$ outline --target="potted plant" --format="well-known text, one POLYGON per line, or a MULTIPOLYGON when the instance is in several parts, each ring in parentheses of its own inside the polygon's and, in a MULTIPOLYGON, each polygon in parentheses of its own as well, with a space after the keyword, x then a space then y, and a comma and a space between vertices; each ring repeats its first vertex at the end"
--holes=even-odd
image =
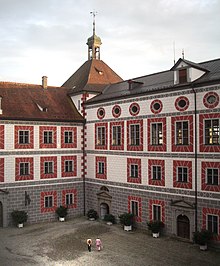
POLYGON ((200 245, 200 250, 207 250, 207 245, 210 241, 211 240, 213 235, 212 234, 211 232, 205 229, 203 229, 200 231, 195 232, 193 238, 194 242, 200 245))
POLYGON ((115 224, 115 216, 111 214, 106 214, 104 217, 104 221, 106 221, 108 225, 109 225, 115 224))
POLYGON ((164 223, 162 221, 158 220, 152 220, 148 222, 147 223, 149 231, 150 229, 154 238, 158 238, 161 231, 164 226, 164 223))
POLYGON ((67 217, 68 212, 68 208, 64 206, 60 205, 62 206, 58 207, 57 206, 56 213, 58 215, 59 219, 59 221, 64 222, 65 220, 66 215, 67 217))
POLYGON ((134 215, 131 213, 124 213, 119 216, 120 222, 124 227, 124 230, 127 231, 131 231, 132 229, 133 219, 134 215))
POLYGON ((23 211, 13 210, 13 212, 11 214, 13 220, 16 225, 20 228, 22 228, 24 223, 25 222, 26 222, 28 217, 27 212, 23 211))
POLYGON ((89 220, 93 220, 92 221, 97 219, 98 218, 98 214, 97 211, 93 210, 95 209, 91 209, 87 212, 87 216, 89 220))

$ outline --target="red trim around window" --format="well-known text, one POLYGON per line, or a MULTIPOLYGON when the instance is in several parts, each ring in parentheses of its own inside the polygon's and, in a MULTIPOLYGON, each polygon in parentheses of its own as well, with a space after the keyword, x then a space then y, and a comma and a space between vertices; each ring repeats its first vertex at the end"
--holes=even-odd
POLYGON ((160 205, 161 207, 161 219, 164 224, 165 222, 165 201, 159 200, 154 200, 150 199, 149 202, 149 220, 153 220, 153 205, 160 205))
POLYGON ((0 182, 4 182, 4 158, 0 158, 0 182))
POLYGON ((218 173, 220 176, 220 162, 202 162, 201 165, 201 174, 202 182, 201 189, 207 191, 209 191, 220 192, 220 178, 218 175, 218 185, 213 185, 207 184, 206 176, 206 172, 207 168, 213 168, 218 169, 218 173))
POLYGON ((186 189, 192 189, 192 161, 184 161, 174 160, 173 163, 173 187, 181 188, 186 189), (188 168, 188 182, 178 182, 177 179, 177 168, 180 167, 184 167, 188 168))
POLYGON ((183 116, 171 117, 171 126, 172 148, 172 152, 193 152, 193 133, 194 135, 193 128, 193 116, 191 115, 187 116, 183 116), (177 121, 179 122, 188 121, 188 136, 189 144, 187 145, 176 145, 176 127, 175 125, 177 121))
POLYGON ((107 179, 107 159, 106 157, 96 156, 96 178, 101 179, 107 179), (104 173, 102 174, 98 172, 99 167, 98 163, 99 165, 99 161, 100 162, 104 163, 104 173))
POLYGON ((40 148, 57 148, 57 128, 53 126, 40 126, 39 129, 39 134, 40 144, 40 148), (52 143, 46 144, 48 143, 44 143, 44 131, 52 131, 53 133, 53 138, 52 143))
POLYGON ((127 182, 132 183, 142 184, 141 183, 141 159, 129 158, 127 158, 127 182), (131 165, 134 165, 132 164, 137 165, 138 165, 138 176, 137 178, 133 177, 130 176, 130 171, 131 165))
POLYGON ((163 108, 163 105, 161 100, 157 99, 156 99, 152 101, 150 107, 152 113, 157 114, 161 112, 163 108), (158 104, 159 106, 159 108, 157 109, 155 109, 155 104, 158 104))
POLYGON ((215 92, 208 92, 208 94, 207 92, 203 98, 203 104, 204 104, 206 108, 212 109, 216 107, 219 103, 219 95, 215 92), (208 101, 208 97, 212 96, 212 95, 216 97, 216 101, 213 103, 209 103, 208 101))
POLYGON ((119 121, 121 122, 110 122, 110 149, 113 150, 124 150, 124 121, 119 121), (121 126, 121 145, 113 145, 112 143, 113 137, 112 130, 113 126, 121 126))
POLYGON ((15 149, 33 149, 34 147, 34 127, 32 126, 14 126, 14 143, 15 149), (29 131, 29 143, 27 144, 20 144, 19 141, 19 131, 29 131))
POLYGON ((72 177, 77 176, 77 156, 61 156, 61 161, 62 173, 62 177, 72 177), (71 172, 65 172, 65 161, 73 161, 73 171, 71 172))
POLYGON ((127 121, 127 150, 130 151, 143 151, 143 120, 129 120, 131 121, 127 121), (130 125, 134 125, 137 124, 140 126, 140 137, 139 135, 140 140, 140 144, 138 145, 131 145, 130 142, 130 125))
POLYGON ((65 206, 69 208, 77 208, 77 190, 75 189, 65 189, 67 190, 62 190, 62 206, 65 206), (74 200, 73 204, 69 205, 67 205, 65 204, 65 200, 66 194, 73 194, 74 198, 74 200))
POLYGON ((205 137, 204 120, 209 119, 216 119, 214 118, 220 119, 220 113, 212 113, 208 114, 203 114, 199 115, 199 132, 200 148, 200 152, 220 152, 220 145, 205 145, 205 137))
POLYGON ((138 216, 135 217, 135 221, 138 222, 142 222, 142 201, 141 197, 133 196, 128 196, 128 213, 131 213, 131 201, 137 201, 138 203, 138 216))
POLYGON ((41 213, 46 213, 55 212, 55 211, 57 207, 57 191, 50 191, 46 192, 41 192, 41 213), (44 198, 47 196, 52 196, 53 198, 53 206, 50 208, 46 208, 44 205, 44 198))
POLYGON ((75 127, 61 127, 61 148, 77 148, 77 128, 75 127), (65 143, 65 133, 66 131, 70 131, 72 132, 73 142, 74 143, 65 143))
POLYGON ((15 161, 15 181, 32 180, 34 179, 34 163, 33 158, 16 158, 15 161), (29 175, 20 175, 20 163, 29 163, 29 175))
POLYGON ((149 185, 158 186, 165 186, 165 161, 163 160, 149 159, 148 162, 148 179, 149 185), (152 167, 155 166, 161 166, 161 180, 154 180, 153 177, 152 167))
POLYGON ((129 108, 129 111, 132 116, 137 116, 138 115, 140 111, 140 107, 138 103, 132 103, 129 108), (137 111, 136 109, 136 112, 133 112, 132 108, 133 110, 133 107, 136 107, 137 111))
POLYGON ((96 123, 95 126, 95 149, 107 149, 108 143, 108 123, 96 123), (97 131, 98 127, 104 127, 105 129, 105 145, 98 145, 97 142, 97 131))
POLYGON ((0 149, 4 149, 4 125, 0 125, 0 149))
POLYGON ((40 160, 40 178, 42 179, 57 178, 57 157, 55 156, 49 156, 51 157, 47 156, 49 157, 41 157, 40 160), (44 162, 50 162, 52 161, 53 163, 53 168, 54 172, 49 174, 45 174, 44 171, 44 162))
POLYGON ((214 215, 218 216, 218 235, 213 237, 217 240, 220 241, 220 209, 208 208, 203 208, 202 211, 202 227, 203 229, 207 229, 207 215, 214 215))
POLYGON ((179 111, 186 111, 187 110, 189 106, 189 102, 188 98, 184 96, 182 96, 178 97, 175 101, 175 108, 179 111), (180 100, 185 101, 186 105, 183 107, 179 106, 179 102, 182 101, 180 100))
POLYGON ((148 144, 148 151, 166 151, 166 143, 167 139, 166 134, 166 118, 150 118, 152 119, 148 119, 147 124, 147 128, 148 134, 147 132, 148 144), (163 144, 161 145, 152 145, 151 142, 151 124, 153 123, 162 123, 163 137, 163 144))

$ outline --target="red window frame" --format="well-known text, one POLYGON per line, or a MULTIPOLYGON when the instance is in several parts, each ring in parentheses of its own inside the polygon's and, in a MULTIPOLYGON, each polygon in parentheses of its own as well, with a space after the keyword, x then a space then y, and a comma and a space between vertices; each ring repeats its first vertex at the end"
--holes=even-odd
POLYGON ((64 177, 72 177, 77 176, 77 156, 61 156, 61 163, 62 171, 61 176, 64 177), (69 172, 65 172, 65 161, 73 161, 73 171, 69 172))
POLYGON ((0 182, 4 182, 4 158, 0 158, 0 182))
POLYGON ((15 181, 16 181, 33 180, 34 178, 34 162, 33 158, 26 157, 28 158, 16 158, 15 161, 15 181), (20 175, 20 163, 29 163, 29 174, 27 175, 20 175))
POLYGON ((46 157, 41 157, 40 160, 40 178, 43 179, 57 178, 57 157, 55 156, 50 156, 46 157), (53 162, 53 168, 54 172, 53 173, 45 174, 44 171, 44 162, 53 162))
POLYGON ((219 176, 220 174, 220 162, 201 162, 201 177, 202 181, 201 188, 202 190, 209 191, 220 192, 220 176, 218 179, 218 185, 215 185, 207 184, 206 179, 206 172, 207 168, 213 168, 218 169, 219 176))
POLYGON ((67 190, 62 190, 62 205, 67 207, 70 208, 77 208, 77 190, 75 189, 65 189, 67 190), (73 194, 74 198, 74 200, 73 204, 69 205, 66 205, 65 198, 66 198, 66 194, 73 194))
POLYGON ((153 205, 157 205, 161 206, 161 220, 164 224, 165 222, 165 201, 154 199, 155 200, 151 199, 149 201, 149 220, 153 220, 153 205))
POLYGON ((4 149, 4 125, 0 125, 0 149, 4 149))
POLYGON ((149 185, 158 186, 165 186, 165 162, 164 160, 150 159, 148 161, 148 181, 149 185), (152 167, 155 166, 161 166, 161 180, 154 180, 153 177, 152 167))
POLYGON ((187 189, 192 189, 192 161, 186 161, 174 160, 173 163, 173 187, 187 189), (188 168, 188 182, 178 182, 177 179, 177 168, 180 167, 184 167, 188 168))
POLYGON ((128 183, 132 183, 141 184, 142 180, 141 171, 141 159, 131 158, 127 158, 127 181, 128 183), (138 166, 138 176, 137 178, 133 177, 131 177, 130 172, 131 172, 130 169, 132 164, 133 166, 133 164, 138 166))
POLYGON ((53 126, 40 126, 39 129, 39 134, 40 144, 40 148, 57 148, 57 127, 53 126), (53 135, 53 139, 52 143, 44 143, 44 131, 52 131, 53 135))
POLYGON ((128 213, 131 213, 131 201, 135 201, 138 202, 138 216, 135 217, 135 221, 138 222, 142 222, 142 201, 141 197, 133 196, 128 196, 128 213))
POLYGON ((214 237, 216 240, 220 241, 220 209, 210 208, 203 208, 202 211, 202 225, 203 229, 207 229, 208 228, 207 225, 207 216, 210 215, 214 215, 218 216, 218 235, 214 237))
POLYGON ((14 143, 15 149, 33 149, 34 147, 34 127, 32 126, 14 126, 14 143), (27 144, 20 144, 19 141, 19 131, 29 131, 29 143, 27 144))
POLYGON ((61 127, 61 148, 77 148, 77 127, 61 127), (73 143, 65 143, 65 133, 66 131, 71 132, 72 132, 73 139, 73 143))
POLYGON ((99 179, 107 179, 107 158, 105 157, 100 156, 96 156, 96 163, 95 161, 96 165, 96 178, 99 179), (98 168, 99 170, 99 162, 105 163, 104 164, 104 172, 103 174, 99 173, 98 168))
POLYGON ((124 150, 124 121, 119 121, 121 122, 110 122, 110 149, 113 150, 124 150), (113 145, 112 142, 113 138, 113 134, 112 131, 114 126, 120 126, 121 128, 121 145, 113 145))
POLYGON ((108 123, 96 123, 95 126, 95 149, 107 149, 108 145, 108 123), (97 142, 98 141, 97 134, 98 132, 97 131, 99 127, 104 127, 105 129, 105 145, 98 145, 97 142))
POLYGON ((41 192, 40 196, 41 198, 41 213, 46 213, 55 212, 55 211, 57 207, 57 191, 48 191, 44 192, 41 192), (49 208, 46 208, 44 204, 45 202, 45 197, 48 196, 52 196, 53 198, 53 206, 49 208))
POLYGON ((129 120, 131 121, 127 121, 127 150, 130 151, 143 151, 143 120, 129 120), (131 137, 129 136, 131 135, 130 128, 131 125, 135 125, 138 124, 140 128, 140 137, 139 135, 140 140, 140 144, 138 145, 131 145, 130 142, 131 137))

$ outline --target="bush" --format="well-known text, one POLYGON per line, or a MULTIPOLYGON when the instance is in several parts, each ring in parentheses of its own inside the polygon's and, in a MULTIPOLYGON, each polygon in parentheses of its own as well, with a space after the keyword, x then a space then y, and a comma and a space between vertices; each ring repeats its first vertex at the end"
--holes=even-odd
POLYGON ((150 220, 152 221, 148 222, 147 221, 148 229, 152 231, 152 233, 159 233, 164 226, 164 223, 162 221, 158 220, 150 220))
POLYGON ((26 222, 28 217, 27 212, 23 211, 14 210, 11 214, 13 220, 16 225, 18 224, 22 224, 22 223, 26 222))
POLYGON ((113 223, 114 225, 115 223, 115 216, 111 214, 106 214, 104 217, 104 221, 113 223))
POLYGON ((68 212, 68 208, 64 206, 61 206, 56 209, 56 213, 59 217, 63 218, 67 216, 68 212))
POLYGON ((93 210, 95 209, 91 209, 87 212, 87 216, 90 220, 92 218, 96 220, 98 218, 98 214, 97 211, 93 210))
POLYGON ((211 239, 213 235, 211 232, 205 229, 203 229, 200 231, 195 232, 193 238, 194 242, 200 245, 206 245, 211 239))
POLYGON ((125 226, 129 226, 133 224, 133 218, 135 216, 131 213, 123 213, 125 214, 121 214, 119 217, 121 225, 122 224, 125 226))

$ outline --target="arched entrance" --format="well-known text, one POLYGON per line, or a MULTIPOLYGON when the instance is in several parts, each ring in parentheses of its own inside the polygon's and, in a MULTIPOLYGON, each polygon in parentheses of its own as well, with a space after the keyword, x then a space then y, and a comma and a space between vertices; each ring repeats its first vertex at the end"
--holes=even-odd
POLYGON ((182 215, 182 214, 177 217, 177 236, 184 238, 190 239, 190 223, 189 219, 186 215, 182 215))
POLYGON ((100 206, 100 215, 101 219, 104 219, 105 215, 108 214, 109 214, 109 207, 107 203, 101 203, 100 206))
POLYGON ((0 227, 3 227, 3 206, 1 201, 0 204, 0 227))

